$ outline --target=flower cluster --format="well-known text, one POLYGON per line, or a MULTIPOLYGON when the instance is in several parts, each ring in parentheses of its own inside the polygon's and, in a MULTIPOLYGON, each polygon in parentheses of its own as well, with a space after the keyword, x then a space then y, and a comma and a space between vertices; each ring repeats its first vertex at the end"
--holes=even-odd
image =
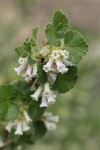
POLYGON ((17 73, 18 75, 22 74, 22 75, 25 79, 25 81, 28 81, 33 80, 31 79, 37 76, 37 64, 31 65, 30 63, 29 65, 28 58, 29 57, 24 58, 20 57, 18 61, 18 63, 21 65, 17 68, 14 68, 14 69, 17 73))
POLYGON ((39 96, 41 95, 42 97, 42 101, 40 105, 40 107, 48 107, 48 105, 53 104, 56 100, 55 101, 56 95, 52 90, 51 92, 50 88, 49 83, 45 83, 44 86, 39 86, 35 93, 32 95, 31 96, 33 100, 38 101, 39 96))
MULTIPOLYGON (((35 101, 39 101, 41 98, 40 108, 43 107, 47 107, 50 105, 55 103, 57 95, 56 96, 55 91, 52 90, 52 86, 55 82, 57 77, 58 72, 59 73, 62 75, 68 72, 68 66, 72 66, 72 63, 68 61, 69 56, 69 52, 66 50, 59 48, 57 48, 47 49, 45 45, 45 52, 43 47, 37 54, 37 56, 41 56, 41 58, 38 57, 34 59, 38 62, 34 64, 30 64, 28 58, 29 57, 22 58, 21 56, 18 61, 18 63, 21 65, 17 68, 14 68, 14 69, 17 73, 19 75, 21 74, 25 79, 25 81, 30 81, 35 77, 36 79, 34 85, 37 83, 38 73, 38 66, 41 62, 39 61, 42 57, 44 61, 43 64, 44 64, 42 70, 46 73, 47 77, 48 75, 47 82, 43 84, 37 84, 37 88, 35 92, 31 95, 29 96, 35 101)), ((24 117, 20 117, 16 120, 12 122, 8 122, 10 123, 6 126, 6 129, 10 132, 13 127, 17 129, 16 130, 15 134, 19 134, 22 135, 24 131, 26 131, 30 129, 29 124, 30 121, 31 123, 31 120, 28 115, 26 111, 23 111, 24 117)), ((52 113, 44 113, 42 117, 42 122, 43 120, 48 130, 52 130, 56 128, 56 123, 57 123, 59 119, 58 116, 52 116, 52 113)))
POLYGON ((67 72, 68 70, 67 66, 68 68, 69 65, 73 65, 67 60, 69 57, 69 52, 66 50, 56 49, 58 50, 52 50, 51 54, 49 56, 49 60, 46 65, 43 66, 43 70, 46 72, 50 72, 51 71, 55 73, 59 73, 63 74, 67 72))
MULTIPOLYGON (((12 136, 7 135, 10 140, 6 140, 5 134, 1 135, 5 137, 0 139, 0 147, 4 147, 9 144, 14 149, 19 150, 23 148, 21 144, 26 142, 31 143, 38 138, 42 137, 46 131, 45 126, 48 130, 52 130, 56 129, 56 125, 59 120, 59 116, 54 116, 49 112, 45 112, 46 108, 55 103, 57 96, 58 92, 63 93, 68 92, 72 88, 73 88, 77 81, 78 77, 78 71, 76 65, 80 62, 82 58, 86 53, 88 49, 88 45, 82 37, 81 34, 76 31, 68 30, 68 22, 67 18, 63 12, 57 10, 54 14, 52 22, 47 25, 45 30, 45 34, 47 38, 46 42, 39 43, 37 38, 38 28, 34 28, 32 31, 32 36, 27 38, 21 46, 19 46, 15 49, 19 57, 18 62, 18 66, 14 69, 17 74, 22 76, 25 81, 19 81, 11 84, 0 86, 0 100, 2 104, 0 106, 0 110, 1 120, 2 120, 6 130, 13 135, 13 133, 16 135, 25 135, 25 138, 18 136, 18 140, 16 142, 12 140, 12 136), (5 124, 6 119, 10 121, 6 124, 5 124), (23 133, 27 131, 30 130, 28 133, 23 133), (39 131, 43 130, 43 132, 39 131), (7 141, 8 143, 4 143, 7 141)), ((4 132, 4 127, 3 130, 4 132)))
POLYGON ((5 128, 8 132, 11 132, 12 128, 15 128, 16 129, 15 134, 18 135, 23 135, 23 132, 28 131, 30 128, 29 123, 32 121, 29 116, 26 110, 24 110, 22 115, 21 113, 20 116, 14 121, 9 122, 5 128))
POLYGON ((43 69, 46 73, 48 76, 48 82, 43 85, 38 86, 37 90, 36 91, 32 96, 31 94, 31 98, 36 101, 40 100, 39 99, 39 97, 42 97, 40 107, 47 107, 52 104, 56 101, 56 96, 55 92, 51 90, 52 88, 52 84, 56 81, 57 73, 59 73, 63 74, 67 72, 68 70, 68 66, 72 66, 72 63, 67 60, 69 57, 69 52, 66 50, 57 49, 55 50, 51 50, 48 54, 47 59, 46 57, 45 62, 47 62, 44 66, 43 64, 43 69), (49 57, 49 61, 48 59, 49 57))

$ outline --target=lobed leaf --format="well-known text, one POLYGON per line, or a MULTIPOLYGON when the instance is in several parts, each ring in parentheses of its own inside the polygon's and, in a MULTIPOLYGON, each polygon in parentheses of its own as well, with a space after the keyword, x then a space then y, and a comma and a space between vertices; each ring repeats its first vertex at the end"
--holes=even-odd
POLYGON ((73 67, 69 67, 69 71, 66 73, 62 75, 63 74, 58 74, 57 78, 53 86, 53 88, 54 90, 60 92, 58 93, 63 93, 67 92, 71 89, 73 88, 77 81, 78 75, 78 71, 76 66, 71 66, 73 67))
POLYGON ((82 58, 86 53, 88 50, 88 45, 87 44, 80 33, 76 31, 70 31, 66 32, 66 33, 64 37, 64 42, 66 50, 69 51, 69 60, 74 64, 75 64, 79 63, 82 58))
POLYGON ((64 37, 64 33, 67 31, 68 25, 68 20, 64 13, 61 11, 57 11, 54 13, 53 20, 53 21, 46 26, 45 33, 48 41, 47 42, 48 44, 53 45, 57 45, 57 47, 59 43, 59 39, 60 39, 64 37))
POLYGON ((16 119, 19 113, 19 110, 17 105, 15 104, 14 104, 13 100, 14 96, 14 92, 15 90, 13 85, 3 85, 1 86, 0 87, 0 114, 2 119, 5 120, 12 120, 16 119))

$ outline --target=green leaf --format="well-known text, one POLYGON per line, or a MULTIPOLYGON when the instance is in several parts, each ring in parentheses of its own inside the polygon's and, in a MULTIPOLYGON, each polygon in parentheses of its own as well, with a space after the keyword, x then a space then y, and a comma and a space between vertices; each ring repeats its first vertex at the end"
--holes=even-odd
POLYGON ((32 140, 36 140, 40 139, 46 134, 47 130, 45 125, 44 122, 39 120, 39 121, 34 122, 33 126, 34 128, 34 133, 32 137, 32 140))
POLYGON ((60 93, 64 93, 68 91, 73 88, 77 81, 78 75, 78 71, 76 66, 72 66, 74 67, 69 67, 69 71, 66 73, 62 75, 60 74, 58 74, 57 78, 53 86, 53 88, 54 90, 59 92, 60 93))
POLYGON ((19 110, 18 106, 14 104, 10 104, 5 115, 5 120, 15 120, 19 114, 19 110))
POLYGON ((54 14, 53 18, 53 22, 50 23, 46 26, 45 33, 48 40, 47 43, 52 45, 56 45, 59 46, 59 39, 63 38, 64 37, 64 33, 65 33, 68 27, 68 19, 67 18, 62 11, 56 11, 54 14))
POLYGON ((29 107, 29 112, 30 116, 34 119, 40 118, 43 114, 46 108, 40 107, 40 105, 41 101, 35 102, 34 100, 32 105, 31 103, 29 107))
POLYGON ((19 56, 22 56, 25 51, 24 50, 23 44, 22 46, 20 46, 16 48, 15 49, 15 50, 19 56))
POLYGON ((64 13, 61 11, 56 11, 54 14, 53 21, 53 25, 55 29, 55 32, 58 37, 61 36, 61 39, 63 37, 64 33, 68 27, 68 20, 64 13))
POLYGON ((35 64, 37 62, 31 58, 33 57, 31 57, 29 55, 28 60, 30 64, 35 64))
POLYGON ((1 86, 0 87, 0 114, 2 119, 5 120, 11 120, 16 119, 19 113, 19 109, 18 109, 17 105, 15 105, 13 101, 15 89, 13 85, 3 85, 1 86))
POLYGON ((37 38, 38 28, 36 27, 37 28, 33 28, 32 33, 32 37, 35 41, 37 38))
POLYGON ((25 133, 21 136, 20 137, 18 142, 21 144, 23 143, 26 144, 26 143, 29 144, 33 144, 34 142, 31 137, 32 137, 32 132, 31 134, 27 133, 25 133))
POLYGON ((32 31, 32 36, 31 40, 32 44, 33 47, 38 46, 37 35, 38 32, 38 28, 34 28, 32 31))
POLYGON ((55 34, 55 30, 52 24, 53 23, 51 23, 47 25, 45 31, 46 37, 48 41, 47 40, 47 44, 52 45, 57 45, 58 40, 57 39, 55 34))
POLYGON ((31 54, 31 42, 29 38, 28 37, 24 43, 24 49, 26 53, 31 54))
POLYGON ((88 45, 87 44, 80 33, 76 31, 69 31, 67 32, 66 33, 64 38, 64 42, 66 50, 69 51, 69 60, 74 64, 75 64, 79 63, 82 58, 86 53, 88 50, 88 45))
POLYGON ((45 84, 47 81, 47 75, 43 69, 43 64, 39 64, 38 67, 38 71, 37 75, 38 73, 37 83, 40 84, 45 84))

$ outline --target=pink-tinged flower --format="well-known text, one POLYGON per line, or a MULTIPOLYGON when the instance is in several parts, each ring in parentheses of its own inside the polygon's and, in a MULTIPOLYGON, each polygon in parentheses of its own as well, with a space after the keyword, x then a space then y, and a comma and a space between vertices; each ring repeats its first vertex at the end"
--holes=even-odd
POLYGON ((46 72, 49 72, 50 71, 53 64, 54 60, 53 58, 50 58, 46 65, 43 66, 43 70, 46 72))
POLYGON ((14 69, 17 73, 18 75, 22 74, 22 75, 25 79, 25 81, 31 81, 32 79, 33 78, 37 76, 37 63, 35 64, 29 64, 28 61, 28 57, 24 58, 20 57, 22 58, 19 58, 18 62, 20 65, 18 68, 14 68, 14 69))
POLYGON ((25 71, 27 67, 27 62, 25 62, 17 68, 14 68, 14 69, 17 73, 19 75, 25 71))
POLYGON ((67 67, 72 64, 67 60, 69 57, 69 52, 66 50, 56 49, 58 50, 52 50, 51 55, 49 53, 50 57, 50 58, 46 65, 43 66, 43 70, 48 73, 48 72, 52 71, 52 72, 57 74, 58 73, 64 74, 65 73, 69 70, 68 69, 67 67))
POLYGON ((48 75, 48 77, 50 81, 52 84, 56 81, 57 75, 51 72, 49 72, 48 75))
POLYGON ((25 81, 31 80, 32 78, 32 65, 28 65, 27 69, 25 73, 24 75, 23 73, 23 77, 25 77, 25 81))
POLYGON ((61 73, 62 74, 66 73, 68 71, 68 67, 67 69, 64 64, 62 63, 63 62, 57 59, 56 61, 55 59, 55 62, 57 66, 57 71, 61 73))

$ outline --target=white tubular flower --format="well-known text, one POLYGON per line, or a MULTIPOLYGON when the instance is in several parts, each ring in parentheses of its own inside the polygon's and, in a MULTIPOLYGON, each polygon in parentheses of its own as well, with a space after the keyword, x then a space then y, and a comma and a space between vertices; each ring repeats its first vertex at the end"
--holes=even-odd
POLYGON ((74 65, 73 64, 64 58, 62 59, 64 60, 62 60, 64 64, 66 67, 70 66, 74 65))
POLYGON ((5 145, 1 137, 0 138, 0 148, 4 146, 5 145))
POLYGON ((50 58, 46 65, 43 66, 43 70, 46 72, 49 72, 51 69, 52 64, 53 66, 54 59, 50 57, 50 58))
POLYGON ((7 126, 4 128, 9 132, 11 132, 12 128, 16 129, 15 130, 15 134, 18 135, 23 135, 24 130, 25 131, 28 131, 30 129, 29 124, 32 120, 30 118, 26 110, 23 110, 20 115, 15 121, 11 122, 9 122, 7 126))
POLYGON ((53 116, 52 113, 46 112, 45 112, 42 119, 44 122, 48 130, 55 130, 56 128, 56 123, 60 122, 59 121, 59 116, 53 116))
POLYGON ((25 81, 29 82, 30 80, 31 82, 32 78, 28 76, 25 76, 25 81))
POLYGON ((69 58, 69 52, 65 50, 59 50, 60 55, 64 58, 67 59, 69 58))
POLYGON ((49 79, 52 84, 56 81, 57 75, 51 72, 49 73, 48 74, 49 79))
POLYGON ((59 59, 60 57, 60 55, 59 50, 53 50, 51 54, 51 57, 54 59, 59 59))
POLYGON ((48 107, 48 102, 46 96, 42 96, 42 101, 40 105, 40 107, 48 107))
POLYGON ((34 64, 33 68, 32 77, 36 77, 37 75, 37 64, 34 64))
POLYGON ((43 89, 43 87, 41 86, 39 86, 36 92, 32 95, 31 96, 32 99, 36 101, 38 101, 38 99, 43 89))
POLYGON ((25 70, 27 66, 27 62, 25 62, 17 68, 14 68, 14 69, 17 73, 19 76, 24 70, 25 72, 25 70))
POLYGON ((15 133, 17 135, 23 135, 23 127, 22 129, 23 125, 23 121, 18 121, 16 125, 17 125, 15 133))
POLYGON ((11 132, 12 128, 17 124, 14 122, 9 122, 5 127, 5 129, 9 132, 11 132))
POLYGON ((32 66, 30 65, 28 65, 27 69, 25 74, 23 74, 23 77, 25 77, 25 80, 28 81, 32 79, 32 66))
POLYGON ((48 98, 48 105, 54 104, 56 100, 55 101, 56 96, 53 92, 52 95, 51 94, 48 98))
POLYGON ((62 63, 63 62, 57 59, 56 61, 55 59, 55 64, 56 62, 58 72, 62 73, 63 74, 67 72, 68 71, 68 67, 67 69, 64 64, 62 63))
POLYGON ((30 128, 27 121, 24 119, 20 120, 16 120, 16 129, 15 134, 18 135, 23 135, 23 132, 28 131, 30 128))
POLYGON ((27 57, 25 58, 20 57, 18 60, 18 63, 21 65, 26 62, 28 58, 27 57))
POLYGON ((48 131, 55 130, 57 125, 56 124, 51 122, 45 121, 45 125, 46 125, 48 131))
POLYGON ((55 101, 56 95, 50 90, 49 85, 49 83, 46 83, 44 86, 44 90, 42 94, 42 102, 40 106, 41 107, 48 107, 48 105, 53 104, 56 100, 55 101))
POLYGON ((23 132, 26 131, 28 131, 30 128, 26 122, 26 121, 23 120, 22 127, 23 132))
POLYGON ((49 87, 49 83, 48 82, 44 84, 44 92, 47 93, 51 92, 49 87))
POLYGON ((32 122, 32 120, 29 116, 27 112, 27 111, 24 110, 23 112, 25 119, 27 123, 32 122))

